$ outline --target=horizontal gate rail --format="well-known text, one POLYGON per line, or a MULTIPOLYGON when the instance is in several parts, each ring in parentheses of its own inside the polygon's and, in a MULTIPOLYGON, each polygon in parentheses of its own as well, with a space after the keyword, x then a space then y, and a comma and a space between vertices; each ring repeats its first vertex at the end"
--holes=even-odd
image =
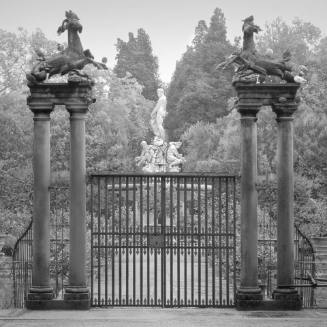
POLYGON ((209 307, 223 307, 234 306, 237 270, 236 257, 236 177, 213 174, 191 174, 187 173, 165 174, 110 173, 110 174, 90 174, 91 242, 91 305, 96 306, 149 306, 172 307, 198 306, 209 307))

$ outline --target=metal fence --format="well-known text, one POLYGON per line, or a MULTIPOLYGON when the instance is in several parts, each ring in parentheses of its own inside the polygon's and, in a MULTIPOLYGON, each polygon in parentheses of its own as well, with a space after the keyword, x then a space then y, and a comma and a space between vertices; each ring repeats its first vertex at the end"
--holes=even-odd
POLYGON ((32 224, 32 220, 25 231, 22 235, 17 241, 14 248, 13 255, 13 281, 14 301, 14 305, 16 308, 20 308, 24 307, 25 300, 28 290, 31 285, 32 279, 32 243, 33 237, 32 224))
MULTIPOLYGON (((258 188, 259 193, 258 220, 259 233, 258 246, 258 263, 259 283, 263 290, 266 297, 271 299, 273 292, 277 286, 277 229, 276 202, 272 201, 274 197, 273 192, 276 192, 276 188, 272 185, 266 184, 258 188)), ((294 278, 293 285, 298 291, 302 299, 303 308, 311 308, 315 305, 314 292, 315 266, 315 259, 314 250, 311 243, 307 237, 306 237, 295 224, 294 229, 294 250, 295 258, 294 271, 294 278)))
POLYGON ((234 306, 237 270, 236 257, 236 176, 226 176, 186 174, 179 173, 171 175, 165 174, 146 175, 140 174, 123 174, 91 175, 91 302, 93 306, 153 306, 172 307, 195 306, 215 307, 234 306))
MULTIPOLYGON (((50 281, 54 291, 55 298, 63 298, 63 288, 67 281, 68 276, 69 234, 68 207, 68 187, 50 187, 51 202, 50 225, 50 281)), ((14 306, 18 308, 24 307, 25 300, 29 289, 32 283, 32 260, 33 256, 32 245, 33 237, 32 220, 22 235, 17 241, 13 253, 13 280, 14 306)))
MULTIPOLYGON (((134 174, 112 175, 92 175, 90 180, 88 202, 88 251, 87 266, 93 306, 135 305, 166 306, 233 306, 236 286, 239 276, 239 229, 236 219, 238 204, 238 184, 235 176, 195 175, 150 175, 134 174)), ((56 298, 62 298, 64 287, 67 283, 69 259, 69 200, 68 187, 51 187, 50 250, 50 272, 51 282, 56 298)), ((272 298, 272 291, 276 288, 277 246, 277 229, 274 203, 268 200, 274 190, 259 189, 259 237, 258 248, 259 282, 267 298, 272 298), (263 190, 267 196, 262 196, 263 190)), ((313 282, 315 278, 315 257, 311 243, 295 225, 294 241, 295 259, 295 276, 294 283, 302 297, 304 309, 315 306, 313 282)), ((32 245, 33 235, 31 222, 16 244, 13 255, 14 307, 23 307, 28 290, 31 285, 32 267, 32 245)))

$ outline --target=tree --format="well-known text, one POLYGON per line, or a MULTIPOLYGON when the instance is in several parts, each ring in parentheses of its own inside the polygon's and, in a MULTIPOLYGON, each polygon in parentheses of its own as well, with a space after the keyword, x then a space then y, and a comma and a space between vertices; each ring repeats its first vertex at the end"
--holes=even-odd
POLYGON ((312 51, 317 45, 321 36, 321 30, 309 22, 305 22, 298 18, 294 19, 291 25, 289 25, 280 18, 277 18, 271 22, 265 25, 262 32, 260 32, 257 38, 257 47, 259 52, 265 53, 268 48, 272 49, 276 58, 282 58, 283 51, 290 50, 292 54, 292 60, 299 64, 307 64, 312 58, 313 53, 312 51))
POLYGON ((229 81, 231 78, 230 72, 219 72, 215 70, 215 66, 227 56, 231 53, 233 48, 226 38, 226 32, 225 19, 221 10, 217 8, 211 18, 209 29, 204 21, 200 20, 195 30, 195 35, 191 46, 188 47, 182 58, 178 63, 168 90, 167 99, 167 108, 168 114, 165 121, 166 128, 169 130, 170 138, 179 138, 182 133, 190 126, 198 121, 213 122, 219 117, 224 116, 227 112, 227 100, 232 96, 232 89, 229 81))
POLYGON ((195 29, 195 35, 192 41, 192 44, 194 48, 197 48, 202 45, 208 32, 208 28, 206 23, 204 20, 200 20, 198 23, 197 27, 195 29))
POLYGON ((123 78, 129 73, 144 87, 142 93, 145 98, 153 101, 157 100, 157 96, 156 91, 159 85, 158 70, 158 59, 154 56, 149 35, 141 27, 137 32, 137 37, 134 36, 133 33, 129 33, 129 40, 126 42, 120 39, 117 40, 116 49, 117 47, 117 56, 116 54, 117 63, 114 70, 118 77, 123 78))
MULTIPOLYGON (((42 48, 45 54, 56 51, 56 43, 46 39, 40 30, 30 35, 21 29, 17 34, 4 31, 0 31, 0 54, 1 58, 0 71, 0 100, 0 231, 19 236, 32 218, 32 175, 33 115, 26 106, 27 88, 25 82, 25 71, 32 62, 35 55, 34 49, 42 48)), ((86 124, 86 147, 87 171, 101 170, 118 171, 135 169, 134 159, 140 152, 140 142, 147 139, 149 128, 149 116, 154 103, 142 97, 142 87, 129 73, 123 78, 119 78, 111 71, 99 71, 90 65, 84 69, 96 82, 94 92, 97 102, 91 106, 86 124)), ((65 108, 56 107, 51 114, 51 160, 52 184, 57 184, 59 175, 67 183, 69 169, 70 139, 69 115, 65 108)))

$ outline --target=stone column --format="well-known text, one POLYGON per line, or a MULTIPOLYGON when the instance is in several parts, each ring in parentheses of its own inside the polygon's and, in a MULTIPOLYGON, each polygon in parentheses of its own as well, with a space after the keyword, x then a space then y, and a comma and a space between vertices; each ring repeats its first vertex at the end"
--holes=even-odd
POLYGON ((273 109, 277 115, 278 131, 277 156, 278 217, 277 220, 277 288, 274 292, 274 299, 282 301, 290 309, 301 309, 301 301, 298 292, 290 285, 294 284, 294 212, 293 208, 294 198, 294 184, 293 161, 293 119, 292 114, 297 110, 297 104, 285 102, 272 105, 273 109))
POLYGON ((49 103, 30 103, 29 106, 34 115, 33 167, 34 177, 34 195, 33 218, 33 259, 32 282, 32 286, 29 291, 27 303, 27 307, 33 307, 33 301, 48 300, 53 299, 53 291, 50 286, 49 271, 50 246, 49 235, 50 203, 50 195, 49 191, 50 183, 50 114, 53 109, 53 104, 49 103))
POLYGON ((241 280, 240 287, 237 292, 236 304, 238 308, 250 308, 261 304, 262 298, 261 290, 258 285, 258 270, 257 247, 257 193, 256 187, 257 171, 257 135, 256 116, 261 107, 261 103, 245 103, 247 104, 238 103, 238 110, 241 115, 241 280))
POLYGON ((70 256, 69 279, 69 285, 65 291, 65 300, 70 300, 75 301, 79 308, 89 306, 89 291, 86 285, 86 180, 85 147, 85 119, 88 108, 88 104, 75 104, 65 105, 70 114, 70 125, 71 129, 70 134, 70 256))

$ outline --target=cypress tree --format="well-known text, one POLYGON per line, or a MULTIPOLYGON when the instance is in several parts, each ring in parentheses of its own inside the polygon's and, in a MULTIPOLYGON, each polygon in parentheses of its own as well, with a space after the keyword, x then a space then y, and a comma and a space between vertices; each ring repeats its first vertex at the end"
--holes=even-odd
POLYGON ((227 112, 227 100, 232 96, 231 80, 230 71, 216 71, 214 67, 233 51, 233 48, 226 38, 226 33, 225 16, 218 7, 214 12, 208 28, 204 20, 200 20, 195 30, 195 35, 191 46, 188 47, 181 60, 177 63, 175 71, 167 93, 167 108, 168 114, 165 121, 165 126, 169 132, 170 138, 176 139, 191 125, 199 121, 211 122, 215 122, 218 117, 224 116, 227 112))
POLYGON ((158 70, 158 61, 157 57, 153 55, 152 47, 149 35, 145 31, 144 29, 140 28, 137 32, 136 38, 133 33, 129 33, 129 40, 126 42, 118 38, 116 46, 117 52, 116 59, 118 60, 114 70, 118 77, 124 77, 128 71, 143 87, 142 95, 146 98, 153 101, 157 100, 157 96, 156 91, 159 85, 158 70))

